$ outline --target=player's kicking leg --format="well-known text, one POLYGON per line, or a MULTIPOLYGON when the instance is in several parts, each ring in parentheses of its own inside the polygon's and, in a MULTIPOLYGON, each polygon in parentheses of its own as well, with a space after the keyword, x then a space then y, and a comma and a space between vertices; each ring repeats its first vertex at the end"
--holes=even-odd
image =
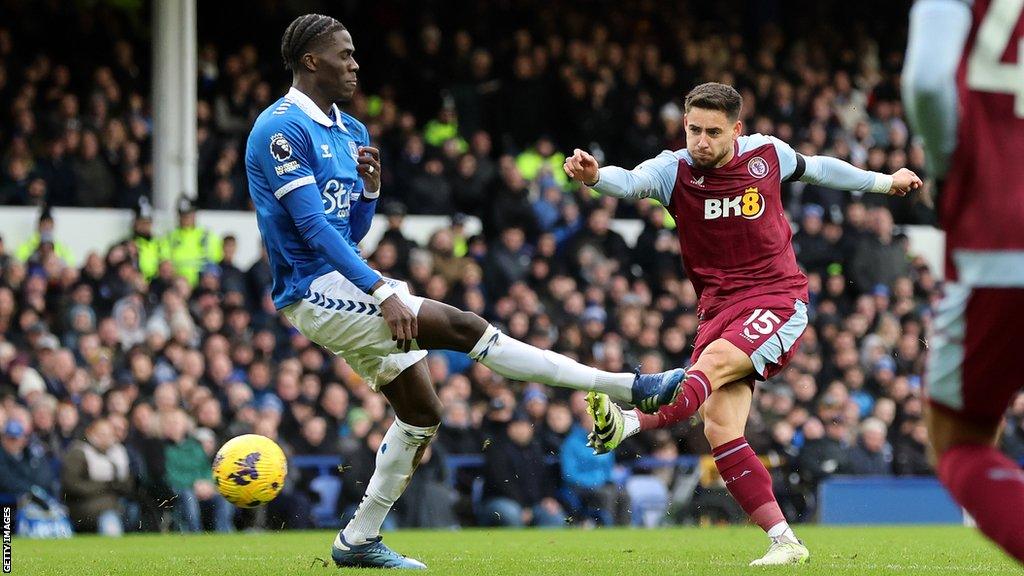
POLYGON ((383 543, 380 531, 383 521, 408 484, 425 450, 436 433, 440 420, 442 405, 435 392, 424 360, 419 360, 381 389, 395 411, 396 419, 386 432, 376 456, 375 469, 368 483, 362 500, 353 518, 336 537, 332 550, 332 558, 339 567, 426 569, 422 562, 402 556, 383 543))
POLYGON ((684 371, 676 370, 654 375, 619 374, 600 371, 546 350, 541 350, 509 338, 475 314, 411 295, 404 283, 390 281, 403 308, 403 336, 414 340, 418 350, 408 351, 412 340, 398 341, 387 321, 377 312, 384 308, 337 273, 329 273, 313 281, 303 299, 285 308, 282 312, 304 335, 334 353, 341 355, 374 391, 383 391, 396 410, 397 419, 385 436, 377 456, 376 469, 354 518, 336 538, 332 554, 338 565, 415 568, 422 568, 423 564, 403 557, 383 545, 378 531, 389 510, 405 488, 421 456, 436 431, 441 408, 423 361, 427 349, 449 349, 464 352, 505 377, 585 390, 599 390, 627 402, 645 405, 670 403, 675 396, 684 371), (409 331, 409 319, 416 319, 416 329, 409 331))
POLYGON ((729 308, 701 325, 694 355, 694 363, 687 371, 674 397, 670 402, 634 404, 640 410, 622 411, 598 390, 588 396, 588 407, 595 421, 595 430, 591 442, 598 451, 614 450, 622 440, 643 430, 667 427, 692 417, 717 389, 727 384, 746 379, 756 373, 768 378, 776 373, 786 364, 796 348, 807 323, 806 304, 801 301, 771 296, 747 301, 744 306, 729 308), (752 332, 751 321, 757 314, 772 321, 756 321, 752 332), (652 405, 658 412, 650 415, 652 405))
POLYGON ((548 350, 542 350, 507 336, 478 316, 432 300, 424 300, 419 310, 417 344, 420 349, 448 349, 467 353, 470 357, 509 379, 536 382, 548 385, 604 393, 619 401, 653 411, 659 406, 672 403, 681 389, 680 385, 686 374, 681 368, 655 374, 612 373, 590 367, 548 350))

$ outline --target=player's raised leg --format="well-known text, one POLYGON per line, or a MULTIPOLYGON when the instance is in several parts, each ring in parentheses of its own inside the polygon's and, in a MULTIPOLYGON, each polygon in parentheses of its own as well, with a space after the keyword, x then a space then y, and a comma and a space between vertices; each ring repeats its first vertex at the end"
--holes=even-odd
POLYGON ((786 520, 773 493, 771 475, 744 438, 744 431, 752 400, 752 389, 746 381, 731 383, 721 387, 711 396, 701 410, 706 438, 711 446, 716 465, 730 493, 753 521, 764 530, 771 540, 770 548, 763 557, 753 561, 751 565, 770 565, 801 564, 809 559, 809 551, 796 537, 786 520))
POLYGON ((417 343, 420 349, 448 349, 463 352, 501 375, 511 379, 537 382, 553 386, 605 393, 617 400, 639 406, 658 406, 672 402, 679 390, 679 385, 686 373, 680 369, 654 374, 635 374, 606 372, 587 366, 549 350, 543 350, 509 337, 477 315, 431 300, 424 300, 418 314, 418 332, 417 343))
POLYGON ((424 564, 396 553, 382 542, 380 527, 395 502, 404 491, 439 425, 442 406, 431 384, 425 361, 419 360, 382 389, 396 413, 396 418, 386 433, 377 452, 375 470, 368 483, 363 499, 350 522, 337 536, 332 551, 333 560, 340 566, 351 567, 405 568, 418 569, 427 568, 424 564))
POLYGON ((598 452, 612 450, 624 439, 642 430, 667 427, 692 417, 715 391, 725 385, 740 380, 752 382, 755 377, 768 378, 779 372, 792 356, 807 325, 806 304, 802 301, 768 296, 748 300, 744 305, 726 310, 701 324, 695 345, 694 364, 687 372, 674 401, 660 407, 656 414, 646 414, 638 410, 623 412, 599 395, 589 395, 589 409, 595 420, 594 446, 598 452))

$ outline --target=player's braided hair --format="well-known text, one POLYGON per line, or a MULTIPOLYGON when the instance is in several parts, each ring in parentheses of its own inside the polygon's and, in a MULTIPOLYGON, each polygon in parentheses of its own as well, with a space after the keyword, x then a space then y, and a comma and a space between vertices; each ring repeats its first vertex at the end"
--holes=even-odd
POLYGON ((281 43, 281 53, 286 69, 296 71, 299 67, 299 63, 302 56, 306 51, 308 46, 337 31, 346 29, 339 21, 329 16, 318 14, 307 14, 298 17, 291 22, 284 32, 281 43))

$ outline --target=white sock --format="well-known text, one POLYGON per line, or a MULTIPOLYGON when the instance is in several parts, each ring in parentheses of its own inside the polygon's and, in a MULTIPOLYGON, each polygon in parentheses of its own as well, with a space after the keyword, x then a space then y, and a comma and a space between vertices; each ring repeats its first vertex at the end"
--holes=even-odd
POLYGON ((795 534, 786 521, 783 521, 771 527, 767 532, 767 534, 770 538, 775 539, 783 537, 792 541, 793 542, 798 542, 795 534))
MULTIPOLYGON (((407 424, 396 418, 386 433, 377 452, 375 470, 369 481, 363 498, 353 518, 343 530, 344 539, 350 544, 361 544, 379 535, 381 525, 394 503, 404 491, 426 448, 437 430, 437 426, 429 427, 418 427, 407 424)), ((340 543, 340 539, 336 539, 336 543, 340 543)))
POLYGON ((623 422, 624 426, 623 439, 628 438, 636 434, 640 431, 640 424, 638 415, 636 410, 623 410, 623 422))
POLYGON ((595 369, 548 350, 543 350, 514 339, 502 333, 495 327, 490 325, 468 355, 506 378, 580 390, 602 392, 619 401, 631 402, 631 390, 635 375, 627 373, 612 373, 595 369))

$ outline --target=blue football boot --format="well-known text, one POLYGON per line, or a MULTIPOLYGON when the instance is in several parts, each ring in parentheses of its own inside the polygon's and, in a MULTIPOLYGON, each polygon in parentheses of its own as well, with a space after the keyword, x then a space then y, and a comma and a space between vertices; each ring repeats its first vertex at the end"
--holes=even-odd
POLYGON ((640 373, 638 367, 635 379, 632 385, 631 402, 636 408, 645 413, 655 413, 659 407, 670 404, 675 400, 681 389, 681 384, 685 378, 687 372, 681 368, 659 373, 645 375, 640 373))
POLYGON ((361 545, 352 545, 346 542, 344 536, 339 532, 332 549, 332 557, 336 565, 340 567, 363 568, 427 569, 426 565, 417 560, 405 557, 392 550, 382 542, 382 537, 378 536, 361 545))

